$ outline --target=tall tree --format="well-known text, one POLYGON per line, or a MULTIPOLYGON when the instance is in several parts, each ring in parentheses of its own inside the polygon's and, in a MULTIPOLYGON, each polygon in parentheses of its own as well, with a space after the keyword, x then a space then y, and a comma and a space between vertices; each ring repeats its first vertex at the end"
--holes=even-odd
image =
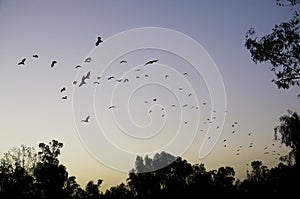
POLYGON ((226 190, 227 188, 228 192, 230 189, 233 189, 233 183, 235 179, 234 176, 235 176, 235 172, 233 168, 231 167, 225 166, 227 167, 220 167, 217 171, 213 172, 213 180, 216 186, 221 190, 221 189, 226 190))
POLYGON ((275 131, 274 135, 275 139, 281 139, 281 142, 287 146, 291 148, 291 152, 290 152, 287 160, 294 160, 296 164, 297 167, 300 168, 300 117, 297 113, 290 110, 288 110, 288 114, 284 115, 279 118, 279 120, 281 124, 275 127, 274 130, 275 131))
POLYGON ((42 143, 39 144, 40 151, 38 154, 39 161, 36 166, 34 171, 34 175, 36 179, 39 192, 41 198, 49 199, 58 198, 56 199, 65 198, 65 194, 64 187, 66 182, 68 178, 68 174, 64 165, 59 164, 58 156, 60 155, 60 150, 64 145, 56 140, 52 140, 49 145, 42 143))
POLYGON ((15 147, 11 149, 7 152, 3 154, 5 155, 0 159, 0 199, 11 198, 23 198, 21 199, 30 198, 32 199, 36 197, 35 190, 35 182, 33 177, 32 172, 36 163, 36 153, 34 148, 25 146, 26 145, 21 145, 21 147, 15 147))
POLYGON ((100 185, 102 184, 102 180, 100 179, 98 179, 97 183, 95 183, 92 181, 90 181, 87 183, 85 191, 86 191, 86 198, 89 199, 99 199, 101 197, 102 193, 100 191, 100 185))
POLYGON ((29 147, 24 145, 19 146, 21 147, 15 147, 11 148, 8 152, 4 153, 4 154, 1 160, 0 160, 2 164, 10 165, 14 168, 18 166, 24 168, 28 173, 32 173, 33 169, 35 166, 37 162, 37 155, 36 151, 33 147, 29 147))
POLYGON ((147 156, 143 159, 142 157, 138 156, 136 159, 135 169, 129 174, 128 185, 133 194, 137 198, 163 198, 182 197, 186 193, 188 177, 192 175, 193 169, 192 165, 185 160, 180 157, 175 157, 165 152, 161 152, 154 155, 153 159, 147 156), (139 173, 136 171, 147 171, 149 172, 139 173))
MULTIPOLYGON (((275 78, 271 81, 276 84, 279 89, 288 89, 292 86, 296 86, 300 87, 300 23, 299 14, 295 11, 292 17, 289 21, 280 23, 273 28, 271 33, 261 37, 257 37, 254 28, 252 28, 246 33, 246 37, 245 46, 249 51, 251 55, 252 60, 256 63, 270 63, 271 67, 269 68, 274 72, 275 78)), ((277 0, 277 5, 282 6, 294 6, 300 1, 292 0, 277 0)))
POLYGON ((271 189, 270 185, 271 181, 269 179, 269 170, 267 166, 263 165, 261 161, 255 160, 257 161, 252 161, 251 164, 252 169, 249 173, 247 170, 247 178, 242 182, 240 186, 241 192, 245 194, 246 195, 242 195, 243 197, 248 196, 253 198, 254 197, 263 196, 265 197, 271 194, 271 189))
POLYGON ((191 197, 194 195, 192 194, 199 192, 199 189, 203 194, 207 195, 208 194, 210 195, 214 193, 213 186, 213 179, 212 172, 207 171, 203 163, 199 164, 196 164, 191 167, 193 167, 193 171, 189 177, 187 178, 187 182, 189 186, 189 192, 191 197))

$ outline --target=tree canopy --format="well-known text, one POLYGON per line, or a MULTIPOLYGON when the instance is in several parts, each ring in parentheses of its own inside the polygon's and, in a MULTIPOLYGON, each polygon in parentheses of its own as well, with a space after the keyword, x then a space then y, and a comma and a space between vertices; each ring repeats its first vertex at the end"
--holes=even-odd
MULTIPOLYGON (((300 20, 299 15, 297 11, 294 11, 292 18, 285 22, 282 22, 274 27, 270 33, 266 35, 260 37, 256 36, 256 33, 254 28, 249 29, 246 35, 245 47, 249 50, 252 60, 256 63, 270 63, 270 70, 275 73, 275 78, 271 81, 276 84, 279 89, 288 89, 292 86, 296 86, 300 87, 300 20)), ((295 0, 281 1, 277 0, 277 5, 282 6, 294 6, 300 2, 295 0)))
POLYGON ((299 167, 300 163, 300 114, 299 116, 296 112, 289 110, 288 109, 288 114, 284 115, 279 118, 280 124, 274 128, 275 133, 274 134, 275 139, 281 139, 281 142, 287 146, 291 148, 291 153, 290 151, 289 155, 286 160, 290 160, 287 162, 291 162, 294 160, 296 165, 299 167))
MULTIPOLYGON (((271 197, 280 195, 289 196, 298 193, 297 184, 299 181, 299 171, 295 165, 282 162, 275 167, 270 169, 257 159, 251 162, 252 171, 248 172, 246 179, 242 180, 235 178, 235 169, 227 165, 214 170, 207 170, 204 163, 192 164, 181 157, 175 157, 166 152, 157 153, 153 158, 146 156, 145 157, 137 156, 135 166, 128 174, 127 181, 102 191, 101 187, 103 180, 100 179, 95 182, 90 180, 83 189, 76 181, 76 176, 68 176, 67 167, 60 163, 59 158, 63 144, 56 140, 52 140, 49 144, 39 143, 39 152, 35 153, 33 149, 22 145, 19 149, 15 147, 4 155, 0 160, 0 199, 13 198, 48 199, 52 198, 71 199, 111 199, 128 198, 132 199, 163 198, 190 198, 200 194, 209 195, 212 197, 220 197, 245 198, 259 196, 258 193, 271 197), (15 155, 28 150, 32 151, 32 155, 15 155), (166 163, 170 163, 165 167, 160 167, 160 163, 166 163), (32 159, 36 153, 38 159, 32 159), (31 169, 26 165, 34 165, 31 169), (20 164, 20 162, 27 162, 28 164, 20 164), (13 158, 7 158, 8 154, 13 158)), ((293 114, 281 120, 286 121, 298 121, 299 117, 293 114)), ((294 127, 295 122, 285 122, 284 124, 288 129, 294 127)), ((290 147, 295 145, 291 143, 290 147)))

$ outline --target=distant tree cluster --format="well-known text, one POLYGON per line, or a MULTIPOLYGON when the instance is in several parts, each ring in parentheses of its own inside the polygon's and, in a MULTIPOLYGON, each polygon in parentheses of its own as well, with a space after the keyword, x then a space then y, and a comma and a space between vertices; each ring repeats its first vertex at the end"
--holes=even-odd
MULTIPOLYGON (((252 161, 251 165, 252 170, 247 172, 247 177, 242 181, 235 178, 235 172, 233 168, 229 166, 221 167, 216 170, 207 170, 203 163, 193 165, 180 157, 175 157, 165 152, 157 153, 153 158, 136 156, 135 168, 130 171, 126 182, 110 188, 104 191, 100 191, 100 187, 102 183, 101 178, 96 182, 91 181, 83 188, 77 183, 75 176, 69 176, 66 167, 59 162, 58 157, 64 144, 53 139, 49 144, 39 143, 39 152, 36 153, 34 148, 22 145, 20 148, 15 148, 4 154, 0 161, 0 199, 6 199, 10 198, 19 199, 98 199, 100 198, 107 199, 131 198, 129 199, 191 198, 198 196, 208 195, 212 197, 252 198, 256 196, 290 196, 299 193, 298 187, 300 180, 300 173, 295 160, 295 164, 285 164, 282 162, 275 167, 270 169, 258 160, 252 161), (170 163, 165 167, 161 167, 167 163, 170 163)), ((285 126, 284 122, 278 128, 285 126)), ((279 129, 278 132, 285 132, 279 129)))
POLYGON ((102 180, 100 180, 96 183, 90 181, 83 190, 76 181, 76 176, 69 176, 66 167, 59 162, 58 156, 60 155, 60 151, 64 144, 53 139, 49 144, 40 143, 39 146, 40 151, 36 152, 34 148, 21 145, 21 148, 13 148, 0 159, 0 198, 3 199, 68 199, 93 199, 100 198, 101 194, 99 190, 102 180))

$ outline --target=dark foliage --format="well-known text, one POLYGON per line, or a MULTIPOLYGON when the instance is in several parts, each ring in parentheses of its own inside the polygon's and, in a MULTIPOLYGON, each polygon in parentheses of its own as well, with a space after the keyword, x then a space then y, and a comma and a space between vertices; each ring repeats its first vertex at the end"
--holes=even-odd
MULTIPOLYGON (((273 28, 271 33, 261 37, 257 37, 254 28, 252 28, 247 32, 246 37, 245 46, 249 51, 251 55, 252 60, 256 63, 270 63, 270 70, 274 72, 275 77, 272 81, 276 84, 279 89, 288 89, 292 86, 300 86, 300 24, 299 13, 295 9, 292 17, 289 21, 283 22, 273 28)), ((282 6, 291 6, 293 9, 300 1, 292 0, 277 0, 277 5, 282 6)))
POLYGON ((289 161, 287 162, 291 162, 294 160, 297 167, 300 168, 300 121, 300 117, 297 113, 290 110, 288 110, 288 114, 280 117, 279 120, 281 124, 275 127, 274 131, 275 131, 274 137, 277 139, 281 138, 281 142, 292 149, 288 156, 289 157, 284 157, 282 158, 289 161))
MULTIPOLYGON (((235 178, 235 172, 233 168, 228 166, 213 170, 208 171, 205 167, 203 163, 193 165, 180 157, 175 157, 165 152, 158 153, 153 158, 137 156, 135 167, 129 174, 126 183, 122 183, 103 192, 99 191, 103 180, 99 179, 96 183, 89 181, 83 190, 77 182, 75 176, 69 176, 66 167, 60 163, 58 157, 63 144, 53 139, 48 145, 43 143, 39 144, 40 151, 36 154, 38 158, 37 160, 30 158, 35 157, 34 150, 28 147, 22 146, 20 151, 15 149, 7 153, 1 160, 0 169, 0 199, 12 198, 51 199, 55 198, 68 199, 96 199, 105 198, 109 199, 126 198, 130 199, 171 198, 191 198, 197 195, 208 195, 212 197, 251 198, 258 196, 291 196, 300 192, 297 188, 300 177, 299 170, 296 164, 285 164, 282 162, 275 167, 270 169, 260 161, 256 160, 251 163, 252 170, 247 173, 247 178, 242 181, 235 178), (13 155, 16 152, 26 152, 27 155, 13 155), (37 161, 33 164, 20 164, 20 162, 25 162, 29 163, 29 161, 37 161), (15 158, 7 158, 8 153, 13 157, 21 157, 21 159, 15 158), (32 168, 25 165, 34 165, 32 168), (166 162, 168 166, 162 167, 166 162), (32 154, 28 155, 30 150, 32 154)), ((294 132, 293 127, 294 122, 291 123, 287 122, 276 128, 284 128, 281 126, 291 126, 292 132, 294 132)), ((281 121, 288 121, 296 116, 292 113, 290 116, 282 117, 281 121)), ((284 137, 286 131, 280 131, 284 137)), ((290 139, 295 139, 290 134, 290 139)), ((299 118, 295 121, 299 122, 299 118)))

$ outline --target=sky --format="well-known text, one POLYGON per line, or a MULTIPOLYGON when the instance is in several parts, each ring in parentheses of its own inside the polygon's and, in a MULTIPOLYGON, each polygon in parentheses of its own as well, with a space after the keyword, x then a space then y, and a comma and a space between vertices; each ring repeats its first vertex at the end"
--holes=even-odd
POLYGON ((22 145, 37 147, 40 142, 47 143, 53 139, 63 142, 64 146, 60 157, 61 163, 65 165, 70 175, 75 175, 79 183, 84 187, 89 180, 104 179, 102 190, 126 181, 128 168, 133 166, 135 155, 151 155, 163 150, 179 155, 194 164, 203 162, 207 169, 216 169, 222 166, 232 166, 236 172, 236 177, 243 179, 252 160, 260 160, 271 167, 278 163, 278 155, 271 154, 284 154, 289 151, 273 140, 274 127, 279 124, 278 118, 287 113, 288 109, 299 112, 299 87, 280 91, 271 81, 274 75, 269 69, 268 64, 254 64, 244 44, 246 31, 254 27, 258 35, 268 34, 275 24, 288 20, 292 13, 290 9, 276 6, 275 1, 240 1, 236 0, 224 1, 157 1, 101 1, 70 1, 34 1, 0 0, 0 88, 1 92, 0 109, 0 154, 7 152, 10 148, 22 145), (79 87, 81 80, 90 72, 91 76, 86 85, 79 87), (94 45, 99 35, 103 39, 99 46, 94 45), (20 66, 17 62, 26 57, 25 66, 20 66), (91 115, 89 123, 81 122, 87 115, 91 115), (158 59, 155 63, 145 66, 146 61, 158 59), (54 59, 58 62, 53 68, 49 66, 54 59), (200 149, 207 149, 204 155, 199 156, 200 149), (32 58, 33 54, 39 54, 38 59, 32 58), (59 92, 64 86, 67 91, 59 92), (74 68, 79 64, 83 68, 74 68), (121 64, 121 59, 128 62, 121 64), (89 56, 92 62, 86 61, 89 56), (67 96, 66 100, 61 98, 67 96))

